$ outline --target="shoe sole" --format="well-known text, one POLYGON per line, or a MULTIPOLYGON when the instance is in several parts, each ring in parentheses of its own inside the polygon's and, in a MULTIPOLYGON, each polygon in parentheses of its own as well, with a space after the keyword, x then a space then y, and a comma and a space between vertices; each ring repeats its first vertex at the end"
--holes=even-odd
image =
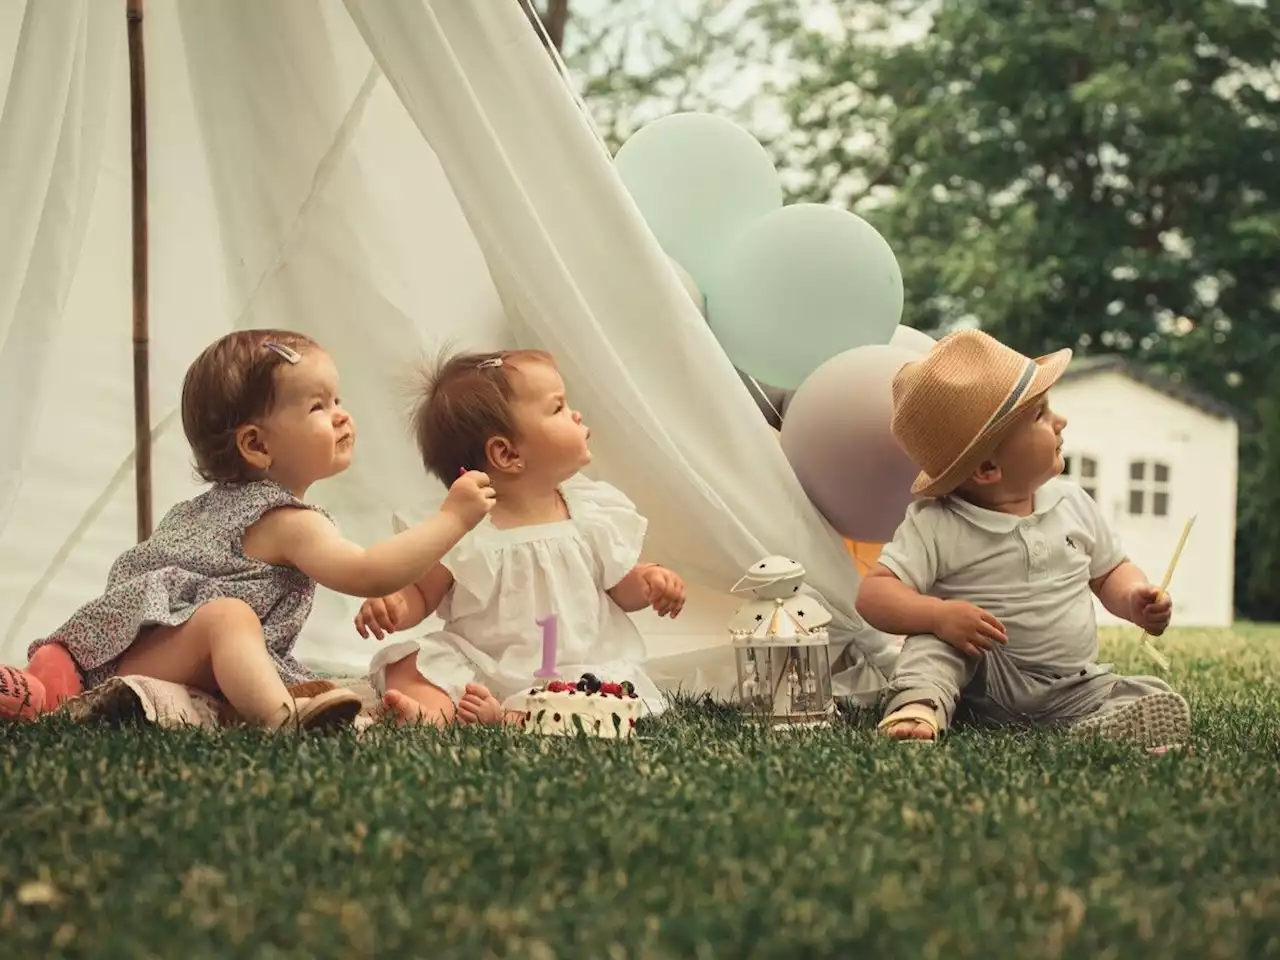
POLYGON ((1141 698, 1125 706, 1085 720, 1073 726, 1072 735, 1083 736, 1095 735, 1111 739, 1121 739, 1134 742, 1149 748, 1167 748, 1179 745, 1188 739, 1190 732, 1190 712, 1187 703, 1181 696, 1171 693, 1156 693, 1141 698))
POLYGON ((33 689, 30 682, 32 678, 23 671, 8 667, 0 667, 0 720, 28 723, 36 720, 44 711, 44 689, 33 689))
POLYGON ((309 700, 299 711, 299 725, 303 730, 324 731, 332 730, 351 725, 363 707, 361 699, 351 691, 340 689, 333 689, 317 695, 309 700))

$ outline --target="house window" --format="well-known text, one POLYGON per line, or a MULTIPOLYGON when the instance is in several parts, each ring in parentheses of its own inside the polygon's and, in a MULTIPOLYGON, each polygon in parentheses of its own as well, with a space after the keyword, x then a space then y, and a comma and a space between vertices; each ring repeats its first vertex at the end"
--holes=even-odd
POLYGON ((1097 500, 1098 466, 1096 459, 1085 456, 1072 454, 1064 457, 1064 475, 1078 483, 1085 492, 1092 498, 1097 500))
POLYGON ((1128 513, 1134 516, 1150 515, 1157 517, 1167 516, 1169 508, 1169 490, 1170 470, 1167 464, 1154 461, 1131 461, 1129 472, 1128 513))

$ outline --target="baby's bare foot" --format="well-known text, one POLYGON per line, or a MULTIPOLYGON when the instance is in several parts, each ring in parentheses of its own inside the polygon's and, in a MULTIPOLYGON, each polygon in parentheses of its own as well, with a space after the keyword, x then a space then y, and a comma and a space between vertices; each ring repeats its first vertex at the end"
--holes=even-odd
POLYGON ((467 684, 463 695, 458 704, 457 713, 458 722, 469 725, 474 724, 492 725, 501 723, 504 718, 504 712, 500 703, 487 687, 477 684, 467 684))
POLYGON ((425 724, 430 722, 427 714, 422 705, 402 692, 395 690, 389 690, 382 699, 383 715, 383 720, 394 726, 403 726, 425 724))

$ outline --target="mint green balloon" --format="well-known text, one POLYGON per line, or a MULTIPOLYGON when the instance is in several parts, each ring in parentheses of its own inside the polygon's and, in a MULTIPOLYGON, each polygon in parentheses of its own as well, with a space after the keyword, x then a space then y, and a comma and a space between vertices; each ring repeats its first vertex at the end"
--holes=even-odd
POLYGON ((782 388, 797 389, 814 370, 831 358, 855 347, 889 343, 903 313, 904 293, 901 270, 890 246, 862 217, 836 207, 799 203, 772 212, 747 227, 729 248, 704 290, 709 324, 733 364, 758 379, 782 388))
POLYGON ((746 131, 727 119, 708 114, 682 113, 665 117, 643 127, 624 143, 614 159, 616 170, 662 248, 688 271, 700 289, 704 289, 729 243, 748 224, 782 206, 782 187, 768 152, 746 131))

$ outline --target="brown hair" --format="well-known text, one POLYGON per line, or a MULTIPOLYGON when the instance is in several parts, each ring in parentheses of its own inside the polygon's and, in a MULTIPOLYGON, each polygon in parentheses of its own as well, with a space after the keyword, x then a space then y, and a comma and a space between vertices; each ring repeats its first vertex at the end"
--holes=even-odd
POLYGON ((412 416, 412 430, 426 469, 449 487, 464 469, 487 469, 486 443, 495 436, 515 437, 516 431, 511 405, 515 393, 509 374, 523 362, 541 362, 555 365, 552 355, 540 350, 514 350, 489 353, 468 353, 444 355, 425 371, 412 416))
POLYGON ((212 483, 243 483, 255 479, 254 473, 238 452, 235 433, 239 427, 270 412, 274 401, 278 368, 290 362, 270 344, 301 353, 320 346, 308 336, 284 330, 259 329, 234 332, 223 337, 205 349, 188 369, 183 382, 181 409, 184 432, 194 454, 196 471, 203 480, 212 483))

